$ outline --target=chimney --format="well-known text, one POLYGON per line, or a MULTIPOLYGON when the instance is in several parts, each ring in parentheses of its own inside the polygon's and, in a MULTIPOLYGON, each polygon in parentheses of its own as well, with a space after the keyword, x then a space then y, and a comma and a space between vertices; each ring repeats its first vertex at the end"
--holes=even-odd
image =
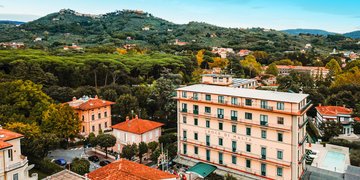
POLYGON ((78 99, 74 96, 72 99, 72 101, 76 101, 78 99))
POLYGON ((126 122, 130 121, 129 120, 129 116, 126 116, 126 122))
POLYGON ((321 107, 322 106, 321 103, 317 106, 321 107))
POLYGON ((1 125, 0 124, 0 129, 3 129, 1 125))
POLYGON ((138 115, 135 115, 135 119, 138 119, 138 115))
POLYGON ((347 106, 343 105, 344 108, 347 108, 345 107, 347 106))
POLYGON ((95 99, 98 99, 98 97, 99 96, 95 95, 95 99))

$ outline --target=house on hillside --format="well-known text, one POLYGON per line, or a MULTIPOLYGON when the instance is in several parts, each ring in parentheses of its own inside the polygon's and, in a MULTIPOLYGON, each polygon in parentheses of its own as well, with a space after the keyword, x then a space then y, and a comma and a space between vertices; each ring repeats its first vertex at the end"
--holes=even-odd
POLYGON ((234 50, 231 48, 225 48, 213 47, 211 52, 214 54, 218 54, 221 58, 225 59, 229 53, 234 53, 234 50))
POLYGON ((175 41, 174 45, 183 46, 188 44, 188 42, 183 42, 178 39, 175 39, 175 41))
POLYGON ((343 126, 343 130, 342 133, 348 135, 352 134, 353 133, 353 129, 352 124, 354 121, 352 117, 353 110, 344 106, 324 106, 320 105, 316 107, 317 112, 316 117, 316 123, 318 127, 323 123, 326 121, 336 121, 340 122, 343 126))
POLYGON ((144 31, 149 31, 150 30, 150 26, 145 26, 141 29, 144 31))
POLYGON ((237 54, 242 57, 249 55, 252 51, 251 51, 247 49, 241 49, 237 54))
POLYGON ((135 118, 130 120, 129 117, 126 117, 126 121, 117 124, 110 127, 113 129, 113 135, 116 137, 117 141, 115 147, 116 151, 121 152, 123 147, 126 145, 135 143, 136 144, 140 144, 138 143, 143 142, 148 143, 153 141, 158 142, 158 139, 161 135, 161 128, 164 124, 157 122, 148 120, 140 119, 136 114, 135 118))
POLYGON ((70 106, 74 109, 78 116, 80 121, 81 121, 81 127, 80 134, 84 136, 88 136, 91 132, 95 134, 96 135, 98 135, 99 131, 110 130, 111 124, 111 105, 115 104, 114 102, 103 100, 98 98, 97 94, 94 98, 92 98, 88 96, 84 96, 78 99, 77 100, 75 96, 72 101, 66 102, 70 106))
POLYGON ((83 48, 79 46, 74 43, 73 42, 71 46, 65 46, 64 45, 63 50, 82 50, 83 48))

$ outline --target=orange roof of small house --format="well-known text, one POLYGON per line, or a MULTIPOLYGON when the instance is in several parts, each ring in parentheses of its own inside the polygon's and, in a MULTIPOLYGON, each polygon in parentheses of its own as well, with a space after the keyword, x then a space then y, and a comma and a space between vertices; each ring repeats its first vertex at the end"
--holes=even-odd
POLYGON ((94 97, 96 98, 90 98, 86 96, 83 97, 78 99, 77 99, 74 97, 72 101, 67 102, 67 104, 68 104, 75 109, 83 110, 87 110, 99 108, 109 106, 116 103, 113 102, 100 99, 96 96, 94 97))
POLYGON ((9 148, 7 147, 12 147, 12 144, 11 144, 5 141, 8 141, 19 138, 22 138, 23 136, 22 134, 16 133, 9 130, 4 129, 0 128, 0 149, 9 148))
POLYGON ((90 180, 154 180, 165 179, 176 178, 177 176, 160 170, 149 167, 145 165, 134 162, 124 159, 120 159, 116 161, 89 173, 87 176, 90 180))
POLYGON ((320 114, 324 115, 328 115, 335 116, 339 114, 352 114, 352 109, 347 108, 342 106, 317 106, 316 109, 320 114))
POLYGON ((135 118, 134 119, 125 121, 112 126, 110 126, 114 129, 116 129, 120 130, 137 134, 142 134, 152 130, 160 127, 164 125, 164 124, 158 122, 147 120, 135 118))
POLYGON ((360 122, 360 117, 354 117, 354 120, 360 122))

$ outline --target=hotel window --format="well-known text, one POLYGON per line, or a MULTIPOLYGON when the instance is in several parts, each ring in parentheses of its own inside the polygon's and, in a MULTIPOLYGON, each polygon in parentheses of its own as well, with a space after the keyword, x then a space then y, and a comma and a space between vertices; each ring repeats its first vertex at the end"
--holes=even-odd
POLYGON ((237 126, 236 125, 232 125, 232 132, 235 133, 237 132, 237 126))
POLYGON ((187 104, 186 103, 182 103, 182 112, 187 112, 187 104))
POLYGON ((82 121, 84 121, 85 117, 84 119, 84 115, 82 115, 82 121))
POLYGON ((213 82, 217 82, 217 77, 213 77, 213 82))
POLYGON ((246 144, 246 150, 247 152, 251 152, 251 144, 246 144))
POLYGON ((268 116, 266 115, 260 115, 260 125, 265 126, 269 125, 268 124, 268 116))
POLYGON ((13 150, 11 149, 9 150, 8 151, 8 158, 11 160, 9 161, 13 161, 13 150))
POLYGON ((218 140, 218 145, 223 146, 223 140, 224 139, 220 138, 218 140))
POLYGON ((211 107, 205 107, 205 113, 206 113, 210 114, 211 112, 211 107))
POLYGON ((92 120, 95 120, 95 115, 93 114, 92 116, 92 120))
POLYGON ((206 135, 206 145, 209 146, 210 146, 210 136, 208 135, 206 135))
POLYGON ((193 105, 193 114, 198 115, 199 113, 199 109, 198 105, 193 105))
POLYGON ((237 148, 237 142, 236 141, 232 141, 232 152, 236 152, 237 148))
POLYGON ((237 164, 237 159, 236 155, 232 155, 232 164, 237 164))
POLYGON ((252 113, 245 112, 245 119, 252 120, 252 113))
POLYGON ((98 119, 101 119, 101 113, 98 113, 98 119))
POLYGON ((186 140, 187 138, 187 131, 185 130, 183 130, 183 139, 186 140))
POLYGON ((266 147, 261 147, 261 157, 262 159, 266 159, 266 147))
POLYGON ((187 121, 187 117, 185 116, 183 116, 183 123, 185 123, 186 125, 187 121))
POLYGON ((194 125, 196 125, 197 127, 198 123, 198 119, 196 118, 194 118, 194 125))
POLYGON ((193 98, 194 100, 198 100, 198 93, 193 93, 193 98))
POLYGON ((157 129, 155 132, 155 137, 158 137, 159 135, 159 131, 157 129))
POLYGON ((107 127, 107 123, 106 121, 104 125, 105 127, 106 129, 107 127))
POLYGON ((223 77, 219 77, 219 82, 223 82, 223 77))
POLYGON ((217 109, 218 117, 219 119, 223 119, 224 117, 224 109, 219 108, 217 109))
POLYGON ((261 138, 266 139, 267 137, 267 131, 265 130, 261 130, 261 138))
POLYGON ((277 117, 277 122, 278 124, 283 125, 284 123, 284 118, 282 117, 277 117))
POLYGON ((210 161, 210 150, 208 149, 206 149, 206 160, 209 161, 210 161))
POLYGON ((182 91, 182 96, 183 98, 187 98, 187 92, 186 91, 182 91))
POLYGON ((187 144, 183 144, 183 153, 186 154, 187 154, 187 144))
POLYGON ((266 176, 266 164, 262 163, 261 164, 261 174, 262 176, 266 176))
POLYGON ((198 155, 198 147, 196 146, 194 146, 194 154, 198 155))
POLYGON ((245 105, 248 106, 252 106, 252 100, 250 99, 245 99, 245 105))
POLYGON ((251 136, 251 128, 250 127, 246 127, 246 135, 251 136))
POLYGON ((281 167, 277 167, 277 176, 283 176, 283 168, 281 167))
POLYGON ((283 157, 283 151, 279 150, 277 152, 277 159, 281 159, 282 161, 283 157))
POLYGON ((96 131, 95 130, 95 126, 92 126, 92 132, 96 131))
POLYGON ((277 102, 277 110, 284 110, 284 102, 277 102))
POLYGON ((14 173, 16 174, 13 174, 13 180, 19 180, 18 173, 14 173))
POLYGON ((218 103, 225 103, 224 98, 224 96, 218 96, 218 103))
POLYGON ((101 129, 101 124, 98 124, 99 130, 99 132, 102 128, 101 129))
POLYGON ((246 160, 246 166, 247 168, 251 168, 251 160, 247 159, 246 160))
POLYGON ((107 117, 107 112, 104 112, 104 117, 107 117))
POLYGON ((211 95, 207 94, 205 96, 206 101, 211 101, 211 95))
POLYGON ((198 140, 198 133, 194 133, 194 139, 197 140, 198 140))
POLYGON ((233 110, 231 110, 231 120, 237 120, 238 114, 238 112, 233 110))
POLYGON ((278 141, 281 142, 283 141, 283 134, 282 133, 278 133, 278 141))
POLYGON ((85 132, 85 126, 82 126, 82 132, 85 132))
POLYGON ((238 105, 238 98, 234 97, 231 97, 231 104, 234 105, 238 105))
POLYGON ((223 123, 221 122, 219 122, 219 130, 223 130, 223 123))
POLYGON ((260 103, 261 107, 261 108, 266 109, 268 109, 268 101, 263 100, 262 99, 260 103))
POLYGON ((219 164, 223 164, 223 153, 219 152, 219 164))
POLYGON ((206 120, 206 127, 209 128, 210 128, 210 121, 208 120, 206 120))

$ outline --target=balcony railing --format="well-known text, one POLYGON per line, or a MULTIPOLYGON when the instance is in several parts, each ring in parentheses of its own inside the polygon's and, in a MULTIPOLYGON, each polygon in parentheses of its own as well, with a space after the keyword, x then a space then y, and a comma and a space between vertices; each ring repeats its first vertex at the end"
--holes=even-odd
POLYGON ((308 122, 309 118, 306 118, 306 119, 303 123, 299 124, 299 127, 300 129, 305 126, 308 122))
POLYGON ((219 114, 216 116, 220 119, 224 119, 224 115, 223 114, 219 114))
POLYGON ((187 110, 188 109, 184 108, 180 111, 185 112, 187 112, 187 110))
POLYGON ((18 163, 11 164, 5 167, 5 171, 10 171, 10 170, 24 166, 28 161, 26 156, 21 156, 21 161, 17 162, 18 163))
POLYGON ((303 145, 305 141, 306 141, 308 136, 307 135, 306 133, 304 137, 299 143, 299 146, 303 145))
POLYGON ((267 110, 272 111, 273 109, 273 107, 272 106, 262 105, 261 104, 261 108, 267 110))
POLYGON ((231 116, 231 120, 237 121, 238 119, 238 117, 236 116, 231 116))
POLYGON ((197 110, 193 110, 193 114, 194 114, 198 115, 199 113, 199 111, 197 110))
POLYGON ((266 155, 261 155, 261 159, 266 159, 266 155))
POLYGON ((206 142, 206 146, 210 146, 210 142, 206 142))
POLYGON ((268 122, 266 121, 260 121, 260 125, 263 126, 268 126, 268 122))

